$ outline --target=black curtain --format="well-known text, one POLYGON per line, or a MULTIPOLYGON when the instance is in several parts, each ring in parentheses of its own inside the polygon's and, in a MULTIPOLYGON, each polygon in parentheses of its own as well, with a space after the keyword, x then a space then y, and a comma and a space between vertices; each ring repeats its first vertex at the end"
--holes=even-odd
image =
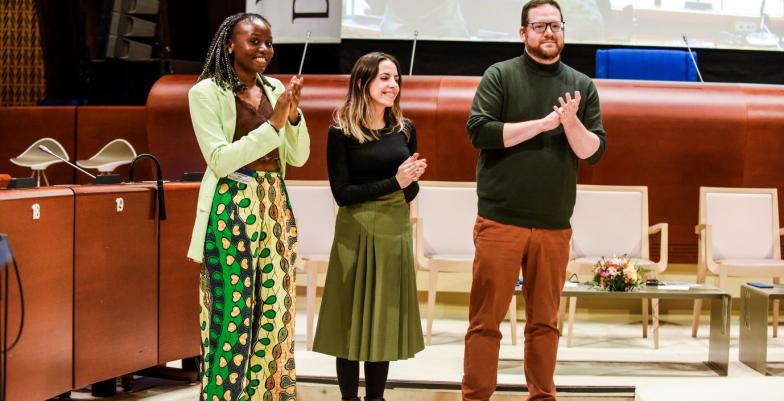
POLYGON ((66 103, 73 103, 84 97, 84 74, 85 52, 83 4, 82 0, 37 0, 36 5, 40 23, 39 26, 46 83, 46 92, 45 101, 53 104, 66 103))

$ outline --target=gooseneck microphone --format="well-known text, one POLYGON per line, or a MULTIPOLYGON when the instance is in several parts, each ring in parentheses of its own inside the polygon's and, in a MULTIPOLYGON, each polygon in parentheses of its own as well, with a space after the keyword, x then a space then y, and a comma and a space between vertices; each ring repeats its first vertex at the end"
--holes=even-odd
POLYGON ((413 43, 412 47, 410 65, 409 72, 409 76, 412 76, 413 74, 414 63, 416 51, 416 47, 419 33, 417 29, 414 32, 413 43))
POLYGON ((746 41, 749 45, 761 47, 777 47, 780 39, 779 36, 772 32, 767 25, 765 12, 766 0, 762 0, 759 13, 760 17, 758 31, 750 32, 746 35, 746 41))
POLYGON ((300 64, 297 76, 301 76, 305 60, 306 55, 308 48, 308 44, 310 40, 311 36, 311 31, 307 31, 306 36, 306 40, 304 46, 300 64))
POLYGON ((47 147, 43 145, 38 145, 38 149, 59 159, 74 168, 89 176, 93 179, 96 179, 96 176, 86 171, 80 167, 75 164, 74 164, 58 155, 53 152, 47 147))
POLYGON ((156 194, 158 202, 158 214, 159 220, 166 220, 166 212, 164 196, 163 179, 161 166, 159 160, 154 155, 145 153, 137 155, 132 161, 129 170, 129 182, 134 183, 134 173, 136 162, 141 159, 150 159, 155 164, 157 177, 156 182, 156 194))
POLYGON ((691 49, 690 48, 686 35, 683 35, 682 37, 690 56, 692 62, 698 75, 700 82, 704 82, 703 78, 702 78, 700 70, 696 62, 696 60, 691 49))

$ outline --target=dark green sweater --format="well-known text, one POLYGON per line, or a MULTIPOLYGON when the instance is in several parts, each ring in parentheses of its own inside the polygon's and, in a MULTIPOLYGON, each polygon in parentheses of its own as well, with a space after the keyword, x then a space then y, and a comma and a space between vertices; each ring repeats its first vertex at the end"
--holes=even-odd
POLYGON ((559 61, 549 65, 540 64, 525 55, 495 64, 486 70, 474 97, 467 129, 473 146, 481 150, 477 168, 478 213, 482 217, 503 223, 524 227, 557 229, 568 228, 575 203, 578 159, 568 143, 562 125, 509 148, 503 146, 503 125, 507 122, 513 123, 540 119, 552 112, 554 105, 559 105, 558 97, 579 90, 582 94, 577 116, 586 128, 600 138, 600 148, 585 161, 593 165, 601 158, 606 146, 606 136, 601 122, 599 100, 596 88, 590 78, 559 61))

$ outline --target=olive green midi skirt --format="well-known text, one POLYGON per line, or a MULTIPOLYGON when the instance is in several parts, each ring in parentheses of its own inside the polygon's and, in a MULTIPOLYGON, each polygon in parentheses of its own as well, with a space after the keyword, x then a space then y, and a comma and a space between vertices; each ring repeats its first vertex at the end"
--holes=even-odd
POLYGON ((411 358, 424 347, 417 295, 411 228, 408 208, 401 190, 376 200, 340 208, 336 220, 335 233, 313 347, 318 352, 350 360, 365 361, 389 361, 411 358))

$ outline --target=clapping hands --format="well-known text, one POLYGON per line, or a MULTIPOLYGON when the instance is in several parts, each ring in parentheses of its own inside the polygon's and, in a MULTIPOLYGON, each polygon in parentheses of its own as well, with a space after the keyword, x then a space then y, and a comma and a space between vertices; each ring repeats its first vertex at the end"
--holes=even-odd
POLYGON ((292 123, 296 122, 298 115, 298 104, 300 99, 300 95, 303 84, 304 78, 300 76, 293 76, 284 91, 277 100, 272 114, 268 121, 278 130, 284 126, 287 120, 292 123))
POLYGON ((419 179, 424 173, 427 167, 426 159, 419 159, 419 153, 415 153, 406 159, 399 167, 395 177, 401 189, 408 187, 412 183, 419 180, 419 179))
POLYGON ((298 116, 298 106, 300 99, 300 95, 303 84, 304 78, 305 77, 299 76, 292 77, 288 86, 287 87, 287 91, 289 94, 289 112, 288 116, 289 122, 293 123, 297 120, 298 116))
MULTIPOLYGON (((580 91, 575 91, 574 99, 568 91, 565 95, 565 101, 563 96, 558 98, 560 106, 553 106, 553 112, 548 115, 545 119, 546 120, 554 118, 553 113, 556 113, 559 123, 566 127, 580 121, 578 120, 577 113, 581 98, 580 91)), ((549 129, 557 127, 556 125, 549 129)))

